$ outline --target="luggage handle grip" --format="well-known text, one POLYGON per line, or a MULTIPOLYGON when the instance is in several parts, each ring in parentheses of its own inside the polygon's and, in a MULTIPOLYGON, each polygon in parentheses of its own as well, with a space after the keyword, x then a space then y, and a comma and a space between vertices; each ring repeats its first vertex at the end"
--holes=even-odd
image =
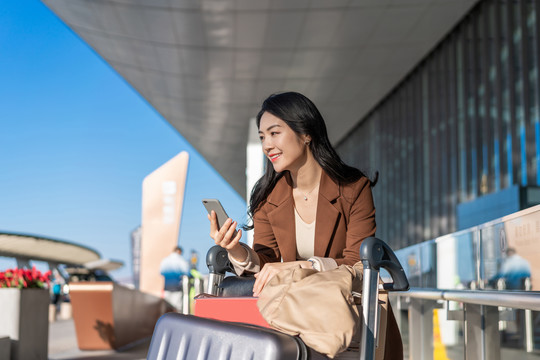
POLYGON ((209 272, 214 274, 218 274, 225 275, 226 271, 233 272, 233 270, 229 260, 227 250, 219 245, 214 245, 208 250, 206 258, 206 262, 209 272))
POLYGON ((369 237, 364 239, 360 248, 360 257, 365 269, 366 268, 370 268, 379 271, 381 267, 388 271, 394 283, 383 283, 383 289, 391 291, 407 291, 409 288, 409 283, 402 267, 397 257, 390 247, 383 241, 374 237, 369 237))

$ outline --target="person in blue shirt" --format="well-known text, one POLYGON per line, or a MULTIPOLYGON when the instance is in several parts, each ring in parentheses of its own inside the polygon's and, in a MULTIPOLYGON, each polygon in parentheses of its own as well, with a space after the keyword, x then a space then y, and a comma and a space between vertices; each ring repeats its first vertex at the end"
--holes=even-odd
POLYGON ((524 280, 531 277, 531 267, 527 260, 517 254, 515 248, 508 248, 506 251, 506 257, 501 267, 500 273, 500 277, 504 278, 506 286, 506 289, 513 290, 524 290, 524 280))
POLYGON ((172 253, 162 260, 160 267, 160 274, 165 278, 164 297, 169 303, 175 307, 178 312, 182 312, 182 299, 183 295, 182 286, 182 275, 189 275, 190 267, 187 261, 183 258, 182 254, 183 250, 178 246, 174 248, 172 253))

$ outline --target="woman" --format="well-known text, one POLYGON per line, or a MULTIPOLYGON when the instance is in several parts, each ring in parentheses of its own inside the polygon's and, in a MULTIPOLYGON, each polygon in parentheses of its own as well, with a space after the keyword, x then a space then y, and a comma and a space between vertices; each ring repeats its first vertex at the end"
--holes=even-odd
MULTIPOLYGON (((371 181, 360 171, 343 163, 329 141, 324 121, 319 111, 309 99, 298 93, 289 92, 272 95, 265 100, 256 118, 263 151, 266 156, 266 171, 252 191, 248 213, 253 218, 254 238, 253 249, 239 241, 243 233, 240 229, 233 238, 237 223, 229 219, 218 230, 216 214, 212 212, 209 216, 211 230, 210 234, 216 244, 226 248, 230 259, 238 275, 244 272, 255 273, 256 280, 253 289, 254 296, 258 296, 265 285, 274 275, 283 270, 297 267, 312 268, 321 271, 333 269, 342 264, 353 265, 359 261, 360 244, 366 238, 375 235, 375 211, 371 190, 376 181, 371 181)), ((388 317, 384 355, 385 359, 403 359, 402 343, 398 327, 390 306, 388 306, 388 317)))
POLYGON ((362 240, 375 234, 375 211, 370 187, 375 185, 357 169, 344 164, 330 143, 323 118, 314 104, 300 93, 289 92, 272 95, 265 100, 256 118, 263 151, 267 159, 266 171, 253 189, 248 213, 253 220, 254 236, 253 249, 240 242, 242 231, 232 237, 238 223, 228 219, 219 230, 215 213, 210 213, 211 235, 216 244, 227 249, 230 260, 239 274, 244 272, 255 273, 254 296, 258 296, 265 284, 278 272, 292 267, 313 268, 322 271, 332 269, 342 264, 353 265, 359 261, 359 250, 362 240))

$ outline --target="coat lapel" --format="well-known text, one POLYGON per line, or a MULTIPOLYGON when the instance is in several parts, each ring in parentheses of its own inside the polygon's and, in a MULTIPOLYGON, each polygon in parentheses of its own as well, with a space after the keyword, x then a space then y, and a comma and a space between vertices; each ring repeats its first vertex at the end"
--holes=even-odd
MULTIPOLYGON (((292 180, 287 172, 283 177, 278 180, 274 189, 268 198, 268 203, 275 207, 268 212, 268 218, 270 223, 280 250, 283 261, 296 261, 296 236, 294 208, 294 200, 292 194, 292 180)), ((314 255, 324 257, 331 243, 336 225, 339 220, 340 214, 339 210, 335 208, 334 204, 339 195, 339 187, 323 170, 319 190, 316 220, 314 255)))
POLYGON ((292 194, 292 181, 289 174, 287 173, 279 179, 268 199, 268 203, 276 207, 268 213, 268 218, 270 223, 280 250, 283 261, 296 261, 296 237, 294 215, 294 202, 292 194))
POLYGON ((323 171, 320 184, 316 218, 315 239, 314 256, 326 257, 327 250, 331 244, 330 244, 333 237, 335 228, 340 216, 340 212, 334 205, 336 200, 339 196, 339 186, 323 171))

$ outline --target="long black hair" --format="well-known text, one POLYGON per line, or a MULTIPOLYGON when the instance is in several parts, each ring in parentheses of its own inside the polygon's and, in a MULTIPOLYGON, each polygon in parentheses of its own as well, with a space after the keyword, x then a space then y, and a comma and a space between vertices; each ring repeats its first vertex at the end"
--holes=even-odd
MULTIPOLYGON (((264 102, 256 118, 257 126, 259 128, 262 115, 267 112, 283 120, 297 135, 309 135, 311 139, 308 145, 315 159, 328 176, 341 185, 352 183, 365 176, 359 169, 346 165, 341 159, 330 143, 324 119, 313 102, 302 94, 295 92, 285 92, 270 95, 264 102)), ((284 174, 275 171, 270 160, 266 157, 266 170, 262 177, 256 183, 251 193, 248 215, 251 219, 254 214, 264 202, 278 181, 284 174)), ((377 178, 377 174, 375 179, 371 182, 371 186, 375 185, 377 178)), ((254 225, 245 226, 246 229, 252 229, 254 225)))

